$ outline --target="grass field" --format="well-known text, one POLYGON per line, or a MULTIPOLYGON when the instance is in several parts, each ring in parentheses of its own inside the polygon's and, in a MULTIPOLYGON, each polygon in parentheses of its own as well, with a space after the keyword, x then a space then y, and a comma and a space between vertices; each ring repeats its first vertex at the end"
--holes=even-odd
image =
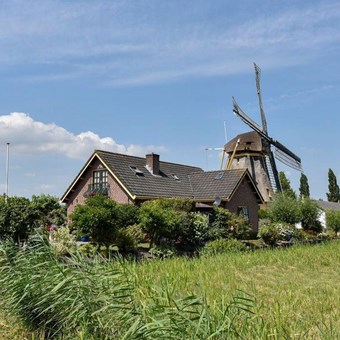
POLYGON ((277 331, 288 337, 296 338, 313 337, 334 339, 337 335, 340 339, 340 241, 320 245, 295 247, 288 249, 280 249, 239 254, 231 254, 191 260, 180 258, 162 261, 156 261, 146 262, 135 266, 138 279, 138 284, 142 292, 155 286, 166 285, 174 288, 179 295, 185 292, 205 296, 211 308, 219 308, 221 304, 226 303, 237 290, 241 290, 253 295, 256 301, 256 313, 263 321, 267 329, 266 333, 278 336, 277 331))
MULTIPOLYGON (((141 304, 147 306, 150 297, 159 292, 159 286, 165 292, 171 292, 171 296, 183 297, 193 294, 200 296, 207 301, 210 310, 221 318, 220 310, 232 300, 232 296, 244 296, 252 300, 249 307, 253 313, 249 315, 253 322, 249 323, 248 335, 252 338, 275 339, 336 339, 340 337, 340 241, 334 241, 323 244, 310 246, 297 246, 287 249, 281 249, 258 251, 247 253, 234 253, 212 257, 191 259, 183 258, 149 261, 126 265, 126 269, 134 280, 136 300, 141 304)), ((17 324, 16 319, 5 317, 0 311, 0 339, 30 339, 32 335, 17 324)))

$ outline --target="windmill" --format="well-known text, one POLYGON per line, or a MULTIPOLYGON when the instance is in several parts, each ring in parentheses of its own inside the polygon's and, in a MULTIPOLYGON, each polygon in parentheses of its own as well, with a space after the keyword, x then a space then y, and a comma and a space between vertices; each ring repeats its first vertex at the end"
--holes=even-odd
POLYGON ((256 182, 259 189, 265 201, 270 201, 272 197, 272 193, 278 191, 282 191, 273 151, 271 147, 275 147, 275 157, 284 164, 301 171, 301 159, 281 143, 269 136, 268 131, 266 118, 263 107, 260 84, 260 75, 261 71, 259 67, 254 63, 256 79, 256 85, 262 123, 262 127, 255 122, 242 110, 233 96, 233 112, 243 120, 253 131, 239 135, 227 143, 224 148, 224 152, 228 153, 229 157, 228 166, 229 169, 242 168, 248 168, 256 182))

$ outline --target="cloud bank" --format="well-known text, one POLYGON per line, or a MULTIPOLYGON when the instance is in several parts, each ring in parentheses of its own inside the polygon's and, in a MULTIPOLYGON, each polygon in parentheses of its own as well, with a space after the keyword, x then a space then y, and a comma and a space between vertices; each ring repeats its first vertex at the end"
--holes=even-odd
POLYGON ((77 135, 53 123, 45 123, 36 121, 27 114, 18 112, 14 112, 7 115, 0 116, 0 139, 3 144, 9 142, 13 150, 17 153, 28 155, 41 154, 60 154, 72 159, 85 159, 96 149, 138 156, 145 156, 146 153, 153 152, 166 152, 166 147, 151 145, 145 146, 132 144, 127 146, 116 142, 112 137, 101 137, 96 133, 89 131, 83 132, 77 135))

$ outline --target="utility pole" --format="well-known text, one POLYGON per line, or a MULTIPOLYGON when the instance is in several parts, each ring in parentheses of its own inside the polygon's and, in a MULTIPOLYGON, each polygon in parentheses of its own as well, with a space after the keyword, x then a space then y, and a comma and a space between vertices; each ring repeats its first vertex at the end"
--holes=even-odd
POLYGON ((6 165, 6 178, 5 195, 5 203, 7 203, 8 193, 8 185, 9 181, 8 183, 9 175, 9 147, 10 143, 8 141, 7 144, 7 148, 6 165))

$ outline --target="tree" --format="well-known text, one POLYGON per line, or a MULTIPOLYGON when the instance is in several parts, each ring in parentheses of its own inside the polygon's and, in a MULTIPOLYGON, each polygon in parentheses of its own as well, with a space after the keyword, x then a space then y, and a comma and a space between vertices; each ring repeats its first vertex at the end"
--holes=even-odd
POLYGON ((316 232, 321 232, 322 230, 322 226, 319 220, 320 212, 320 210, 316 202, 307 198, 302 201, 300 205, 301 219, 301 224, 303 228, 308 230, 312 230, 316 232))
POLYGON ((336 233, 338 233, 340 230, 340 211, 328 210, 327 210, 325 214, 326 214, 326 223, 327 227, 336 233))
POLYGON ((327 193, 327 197, 328 201, 333 202, 338 202, 340 199, 340 192, 339 187, 337 183, 337 179, 332 169, 329 169, 328 174, 328 183, 329 181, 328 188, 329 192, 327 193))
POLYGON ((284 222, 293 225, 301 221, 301 217, 300 204, 299 200, 296 199, 282 193, 280 193, 275 195, 274 201, 270 203, 268 211, 270 218, 273 222, 284 222))
POLYGON ((35 216, 31 208, 29 199, 22 197, 11 196, 13 197, 7 197, 7 203, 4 197, 0 197, 0 239, 10 238, 19 243, 27 239, 34 227, 35 216))
POLYGON ((97 196, 90 197, 86 200, 84 205, 77 205, 74 211, 70 216, 71 222, 71 226, 77 230, 79 234, 90 236, 94 242, 98 243, 98 245, 103 244, 108 249, 110 245, 114 243, 116 237, 116 233, 119 227, 119 205, 109 198, 101 195, 95 195, 97 196))
POLYGON ((291 187, 291 183, 290 182, 287 178, 284 172, 280 171, 282 172, 279 172, 279 177, 282 189, 282 192, 287 196, 294 199, 296 198, 296 195, 294 191, 291 187))
POLYGON ((43 194, 38 196, 34 195, 32 196, 31 203, 32 212, 35 216, 35 225, 38 227, 45 227, 52 224, 55 224, 59 226, 65 224, 66 220, 66 207, 60 204, 58 198, 48 195, 43 194))
POLYGON ((183 230, 187 229, 187 225, 191 223, 190 214, 194 206, 193 200, 175 198, 177 199, 158 199, 144 202, 140 207, 139 216, 140 225, 150 238, 150 249, 154 244, 158 245, 163 237, 166 241, 176 242, 180 237, 183 230))
POLYGON ((299 189, 300 193, 300 198, 309 198, 310 196, 310 192, 309 188, 308 179, 306 175, 302 173, 301 174, 300 181, 300 185, 299 189))

